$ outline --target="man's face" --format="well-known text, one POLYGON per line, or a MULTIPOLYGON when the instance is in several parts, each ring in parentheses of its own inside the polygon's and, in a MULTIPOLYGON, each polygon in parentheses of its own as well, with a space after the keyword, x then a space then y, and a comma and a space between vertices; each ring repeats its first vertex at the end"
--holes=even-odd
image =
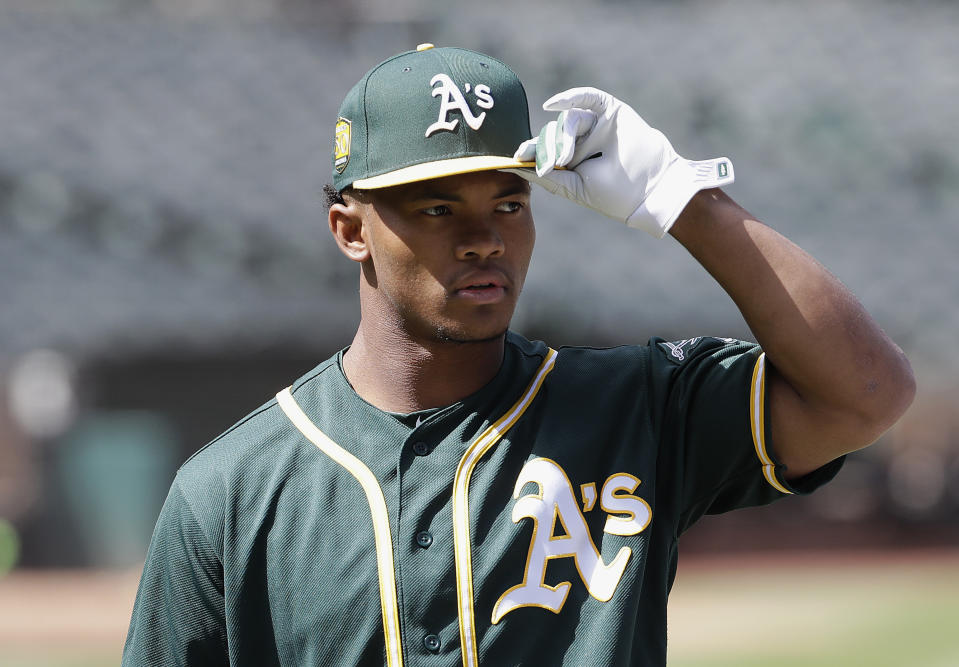
POLYGON ((397 318, 397 323, 416 340, 433 341, 480 342, 501 336, 507 329, 526 276, 535 239, 528 182, 513 174, 489 170, 371 191, 363 207, 364 236, 371 256, 364 264, 366 278, 378 295, 376 316, 397 318))

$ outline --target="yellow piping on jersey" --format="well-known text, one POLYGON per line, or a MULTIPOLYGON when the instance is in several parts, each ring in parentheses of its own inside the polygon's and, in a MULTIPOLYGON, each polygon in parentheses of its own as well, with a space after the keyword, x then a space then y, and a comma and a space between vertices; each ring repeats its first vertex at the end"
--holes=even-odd
POLYGON ((750 397, 750 419, 753 441, 756 453, 763 467, 763 474, 768 483, 783 494, 793 494, 776 479, 775 466, 767 452, 765 440, 765 353, 761 353, 755 365, 752 377, 750 397))
POLYGON ((470 523, 468 495, 471 474, 479 461, 521 417, 541 388, 546 376, 552 371, 557 355, 551 348, 521 398, 498 420, 491 425, 475 440, 470 444, 460 461, 454 478, 453 503, 454 545, 458 610, 463 667, 478 667, 479 663, 475 632, 475 614, 473 606, 470 523))
POLYGON ((402 650, 392 545, 389 518, 383 493, 374 475, 364 463, 332 440, 311 421, 296 402, 289 387, 277 394, 276 398, 283 411, 301 433, 322 451, 353 475, 361 485, 369 503, 373 524, 382 614, 385 636, 387 663, 388 667, 403 667, 402 650))

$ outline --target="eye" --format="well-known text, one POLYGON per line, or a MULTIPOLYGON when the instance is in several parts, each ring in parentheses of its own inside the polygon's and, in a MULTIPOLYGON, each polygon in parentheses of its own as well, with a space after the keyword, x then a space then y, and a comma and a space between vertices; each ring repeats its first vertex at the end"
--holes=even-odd
POLYGON ((504 201, 497 204, 496 209, 497 212, 506 213, 517 213, 524 207, 523 203, 515 201, 504 201))
POLYGON ((449 215, 451 211, 448 205, 436 205, 421 210, 421 214, 422 213, 428 216, 440 216, 449 215))

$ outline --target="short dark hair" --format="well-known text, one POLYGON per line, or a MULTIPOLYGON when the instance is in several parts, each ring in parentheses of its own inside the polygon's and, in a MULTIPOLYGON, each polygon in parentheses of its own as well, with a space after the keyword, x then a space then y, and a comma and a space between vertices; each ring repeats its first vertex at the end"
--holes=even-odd
POLYGON ((338 192, 332 184, 326 184, 322 187, 328 209, 335 204, 340 204, 347 205, 343 195, 349 196, 354 199, 358 199, 362 200, 363 195, 365 191, 356 189, 349 185, 338 192))
POLYGON ((345 204, 343 197, 341 192, 335 189, 333 185, 329 184, 325 184, 323 187, 323 192, 325 197, 327 208, 331 208, 335 204, 345 204))

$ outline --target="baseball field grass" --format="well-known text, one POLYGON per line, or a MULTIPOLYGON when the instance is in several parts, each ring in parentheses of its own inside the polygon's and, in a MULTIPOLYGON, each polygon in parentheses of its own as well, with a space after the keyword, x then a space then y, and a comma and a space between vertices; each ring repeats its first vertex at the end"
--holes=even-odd
POLYGON ((938 552, 888 555, 792 555, 698 560, 681 564, 670 602, 669 665, 676 667, 812 667, 938 667, 959 666, 959 554, 938 552))
MULTIPOLYGON (((894 554, 773 554, 758 556, 682 559, 669 611, 669 666, 674 667, 856 667, 954 667, 959 665, 959 551, 894 554)), ((79 573, 15 572, 0 580, 0 664, 4 667, 98 667, 117 665, 139 573, 130 571, 121 573, 79 573)))

